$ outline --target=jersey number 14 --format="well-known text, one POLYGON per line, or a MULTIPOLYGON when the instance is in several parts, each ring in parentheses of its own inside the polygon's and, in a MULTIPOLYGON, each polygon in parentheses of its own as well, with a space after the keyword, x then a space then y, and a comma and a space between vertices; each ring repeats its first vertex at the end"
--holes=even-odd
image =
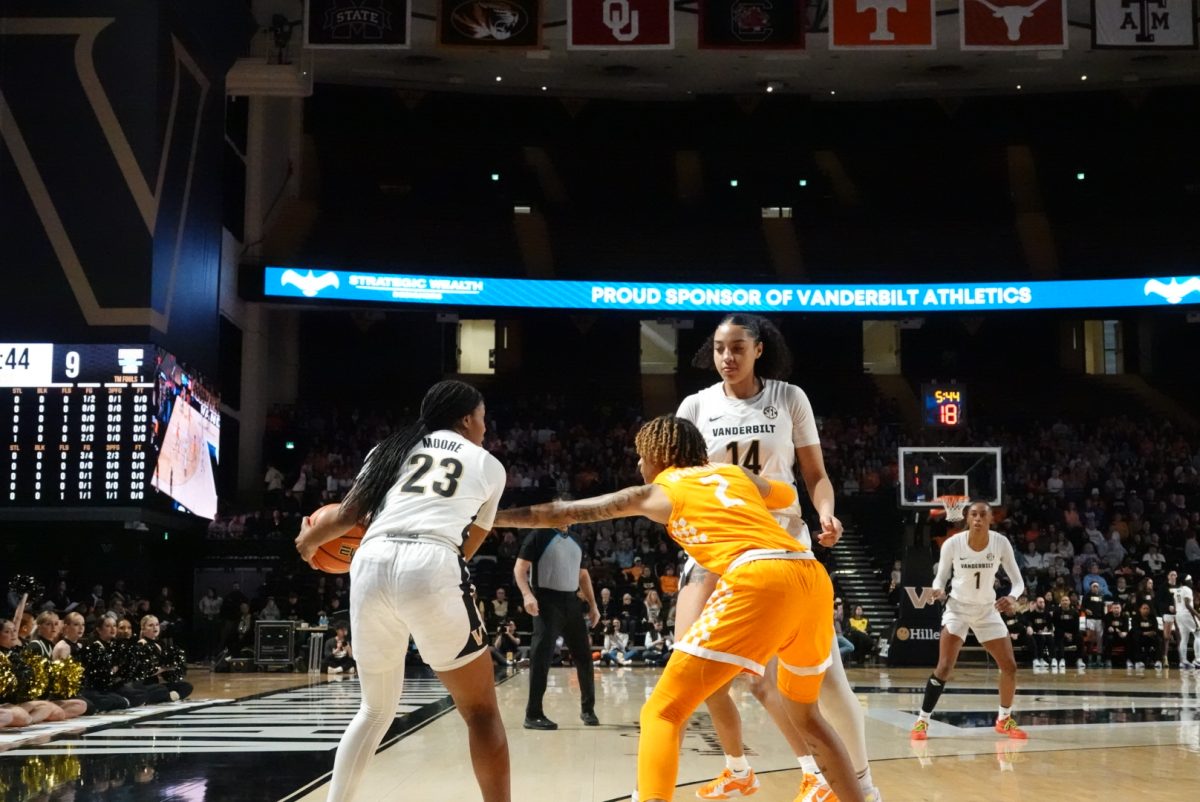
POLYGON ((759 440, 754 440, 749 443, 743 458, 739 461, 739 444, 736 442, 732 442, 726 447, 729 454, 729 462, 735 465, 739 465, 743 467, 757 475, 761 470, 761 466, 759 454, 759 440))

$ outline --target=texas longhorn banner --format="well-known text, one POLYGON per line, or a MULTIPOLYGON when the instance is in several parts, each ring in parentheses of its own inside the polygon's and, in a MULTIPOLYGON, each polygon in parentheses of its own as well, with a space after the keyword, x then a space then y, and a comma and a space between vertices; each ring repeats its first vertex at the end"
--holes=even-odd
POLYGON ((829 18, 829 40, 831 49, 931 49, 936 46, 934 0, 831 0, 829 18))
POLYGON ((802 49, 804 45, 805 19, 805 0, 699 0, 699 47, 703 49, 802 49))
POLYGON ((517 49, 533 49, 541 46, 542 18, 541 0, 440 0, 438 8, 438 40, 441 45, 517 49))
POLYGON ((411 24, 409 0, 305 0, 305 45, 311 48, 400 49, 409 47, 411 24))
POLYGON ((567 7, 568 37, 568 49, 599 50, 670 49, 674 47, 674 17, 672 0, 569 0, 567 7))
POLYGON ((1165 49, 1193 49, 1197 47, 1196 25, 1197 5, 1195 0, 1093 0, 1093 46, 1098 48, 1165 49))
POLYGON ((960 42, 962 50, 981 50, 1066 49, 1068 45, 1066 0, 960 0, 960 42))

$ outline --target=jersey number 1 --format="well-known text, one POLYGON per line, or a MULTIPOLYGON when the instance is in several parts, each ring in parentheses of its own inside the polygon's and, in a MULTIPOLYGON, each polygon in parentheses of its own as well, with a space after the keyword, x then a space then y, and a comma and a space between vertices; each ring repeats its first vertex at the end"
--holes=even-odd
POLYGON ((739 461, 739 444, 736 442, 732 442, 726 447, 730 457, 729 462, 735 465, 740 465, 744 467, 757 475, 761 470, 761 466, 759 454, 759 440, 753 440, 749 444, 744 457, 744 461, 739 461))

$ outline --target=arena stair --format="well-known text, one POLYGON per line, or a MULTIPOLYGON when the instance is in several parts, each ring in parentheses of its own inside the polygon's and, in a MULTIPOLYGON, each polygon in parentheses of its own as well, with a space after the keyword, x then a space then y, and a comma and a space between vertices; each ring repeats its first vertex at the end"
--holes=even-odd
POLYGON ((848 621, 855 605, 861 605, 869 622, 870 634, 876 638, 883 637, 895 618, 895 609, 888 601, 884 587, 885 579, 882 571, 873 563, 870 550, 860 534, 849 527, 833 552, 833 560, 830 568, 845 606, 845 617, 848 621))

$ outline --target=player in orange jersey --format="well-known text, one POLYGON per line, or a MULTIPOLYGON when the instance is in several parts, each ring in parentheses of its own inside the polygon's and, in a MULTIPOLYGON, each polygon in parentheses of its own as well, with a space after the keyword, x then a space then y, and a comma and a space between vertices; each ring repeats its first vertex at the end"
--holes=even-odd
POLYGON ((501 511, 495 519, 495 527, 541 528, 641 515, 666 525, 669 535, 704 567, 722 577, 697 621, 681 640, 642 712, 638 759, 638 798, 643 802, 669 802, 674 796, 681 734, 687 719, 701 702, 744 670, 762 675, 771 657, 779 657, 778 685, 789 716, 805 737, 829 784, 842 802, 864 802, 844 745, 817 709, 817 694, 830 657, 833 586, 822 565, 775 521, 768 510, 785 508, 795 502, 795 489, 788 483, 764 479, 736 466, 709 463, 707 443, 695 425, 679 417, 662 416, 643 425, 635 440, 645 484, 595 498, 501 511))

